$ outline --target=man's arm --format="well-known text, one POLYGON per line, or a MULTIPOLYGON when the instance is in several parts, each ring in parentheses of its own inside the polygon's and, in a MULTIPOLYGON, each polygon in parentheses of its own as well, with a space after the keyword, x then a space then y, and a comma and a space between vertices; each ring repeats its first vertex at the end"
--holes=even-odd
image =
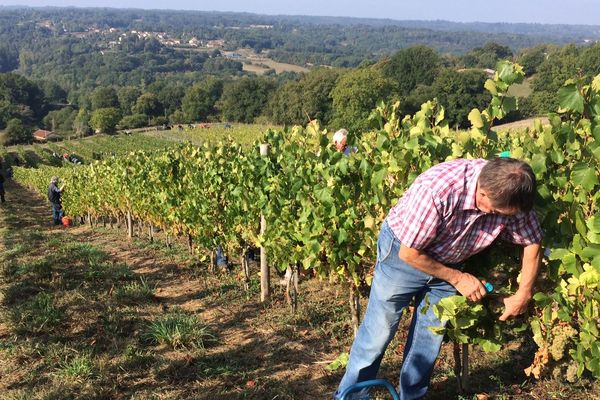
POLYGON ((504 313, 498 319, 504 321, 510 317, 518 316, 526 311, 528 303, 532 297, 534 285, 540 268, 541 256, 541 245, 538 243, 525 246, 523 255, 521 276, 519 288, 514 295, 504 299, 505 309, 504 313))
POLYGON ((457 289, 457 291, 471 301, 480 301, 486 294, 485 288, 478 278, 470 274, 462 272, 456 269, 448 267, 438 262, 420 250, 408 247, 401 244, 399 255, 400 259, 417 269, 430 275, 448 282, 457 289))

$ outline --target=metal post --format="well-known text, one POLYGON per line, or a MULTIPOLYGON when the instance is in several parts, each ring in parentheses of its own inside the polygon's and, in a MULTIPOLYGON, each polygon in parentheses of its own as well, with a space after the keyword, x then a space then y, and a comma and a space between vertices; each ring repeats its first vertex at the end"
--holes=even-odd
MULTIPOLYGON (((260 251, 261 279, 261 302, 265 302, 269 300, 270 296, 270 273, 265 248, 261 246, 260 251)), ((263 214, 261 212, 260 225, 260 235, 263 236, 266 231, 266 221, 263 214)), ((268 144, 260 144, 260 155, 266 157, 268 154, 268 144)))

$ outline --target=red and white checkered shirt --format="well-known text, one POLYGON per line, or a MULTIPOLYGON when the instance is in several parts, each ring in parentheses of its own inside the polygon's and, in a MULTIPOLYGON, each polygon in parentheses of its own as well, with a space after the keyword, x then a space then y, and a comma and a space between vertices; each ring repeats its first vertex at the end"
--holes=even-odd
POLYGON ((497 237, 523 246, 541 242, 542 233, 537 216, 534 210, 512 216, 485 213, 477 209, 475 200, 478 177, 487 161, 482 159, 472 160, 458 159, 436 165, 419 176, 390 211, 387 217, 387 222, 395 235, 403 245, 423 251, 438 262, 450 264, 459 263, 489 246, 497 237))

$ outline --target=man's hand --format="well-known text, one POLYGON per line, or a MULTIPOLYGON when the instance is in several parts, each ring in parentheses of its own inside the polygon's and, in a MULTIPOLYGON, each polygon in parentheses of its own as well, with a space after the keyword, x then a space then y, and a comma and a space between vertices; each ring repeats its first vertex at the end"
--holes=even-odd
POLYGON ((515 295, 508 297, 503 300, 505 306, 505 310, 503 314, 499 318, 500 321, 506 321, 510 317, 514 317, 523 314, 527 310, 527 306, 531 296, 525 295, 518 292, 515 295))
POLYGON ((469 300, 475 302, 480 301, 487 293, 485 288, 480 280, 474 276, 470 274, 466 273, 461 273, 458 280, 454 285, 457 290, 461 294, 469 300))

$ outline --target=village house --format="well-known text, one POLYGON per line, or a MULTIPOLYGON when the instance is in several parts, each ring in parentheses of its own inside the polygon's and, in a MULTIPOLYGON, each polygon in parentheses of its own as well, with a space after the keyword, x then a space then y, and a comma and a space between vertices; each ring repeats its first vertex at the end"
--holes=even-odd
POLYGON ((60 140, 60 136, 57 135, 50 131, 39 129, 32 133, 33 138, 37 141, 43 142, 55 140, 60 140))

